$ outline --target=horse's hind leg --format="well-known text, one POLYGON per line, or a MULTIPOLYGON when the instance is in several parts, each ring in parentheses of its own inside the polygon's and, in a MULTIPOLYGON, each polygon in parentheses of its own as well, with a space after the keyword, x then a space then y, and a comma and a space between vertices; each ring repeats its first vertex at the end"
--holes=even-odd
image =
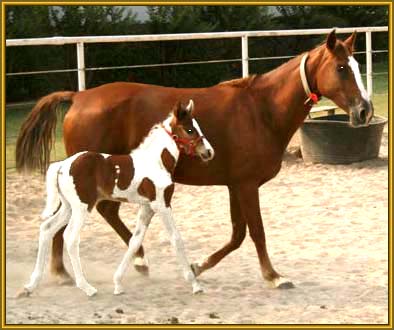
MULTIPOLYGON (((97 210, 111 226, 127 245, 128 245, 133 235, 132 234, 122 221, 119 216, 119 211, 120 203, 111 201, 101 201, 97 206, 97 210)), ((144 250, 142 244, 136 253, 136 257, 134 266, 136 270, 142 274, 147 275, 149 274, 149 268, 144 257, 144 250)))
POLYGON ((68 284, 73 282, 71 277, 65 268, 63 260, 63 249, 64 243, 63 234, 66 226, 64 226, 54 235, 53 239, 51 259, 50 269, 52 274, 58 278, 59 284, 68 284))
POLYGON ((48 256, 50 244, 51 240, 57 231, 67 223, 71 214, 71 210, 67 204, 68 203, 62 203, 62 204, 58 211, 47 219, 40 225, 39 244, 37 258, 35 267, 30 279, 29 283, 25 285, 25 290, 28 292, 32 292, 37 286, 43 274, 48 256))
POLYGON ((113 279, 115 288, 114 289, 114 294, 117 295, 123 293, 124 291, 121 283, 124 275, 128 268, 131 260, 134 258, 136 253, 141 246, 147 229, 152 218, 154 213, 153 212, 149 205, 142 205, 138 213, 136 228, 135 233, 132 237, 129 243, 128 249, 123 258, 114 275, 113 279))

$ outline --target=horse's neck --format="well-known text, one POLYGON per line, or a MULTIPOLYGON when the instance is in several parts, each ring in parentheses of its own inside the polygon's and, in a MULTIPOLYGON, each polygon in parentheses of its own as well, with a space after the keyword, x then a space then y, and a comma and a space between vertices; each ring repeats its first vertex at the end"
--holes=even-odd
POLYGON ((169 135, 166 130, 170 131, 170 127, 166 121, 160 125, 155 125, 151 130, 145 139, 140 145, 137 149, 133 150, 131 154, 142 154, 144 158, 146 154, 150 159, 161 159, 161 154, 165 148, 170 152, 177 162, 179 155, 179 151, 175 142, 169 135))
MULTIPOLYGON (((260 106, 260 111, 266 112, 266 116, 273 119, 266 122, 272 125, 272 130, 282 144, 284 149, 293 135, 303 122, 310 111, 310 107, 303 105, 308 96, 305 93, 300 76, 300 64, 302 56, 298 56, 274 70, 258 77, 254 86, 260 106)), ((313 91, 316 83, 314 79, 321 53, 317 53, 312 60, 311 56, 308 60, 306 75, 313 91)), ((317 48, 314 52, 320 52, 317 48)))

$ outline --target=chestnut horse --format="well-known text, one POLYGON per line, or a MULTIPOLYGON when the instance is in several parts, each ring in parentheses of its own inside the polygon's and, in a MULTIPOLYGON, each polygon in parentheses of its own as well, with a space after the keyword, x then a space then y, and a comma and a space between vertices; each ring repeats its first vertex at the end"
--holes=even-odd
MULTIPOLYGON (((184 102, 193 98, 196 106, 195 116, 215 151, 215 158, 207 164, 182 156, 179 160, 174 174, 176 182, 192 185, 227 185, 229 192, 232 231, 231 240, 202 262, 193 264, 193 269, 196 275, 216 265, 221 259, 240 246, 245 237, 247 227, 255 245, 263 277, 274 287, 292 287, 291 283, 278 274, 270 262, 260 210, 258 189, 263 184, 276 176, 280 169, 284 152, 292 136, 300 126, 319 97, 325 96, 349 114, 351 126, 367 126, 373 115, 373 107, 363 86, 357 62, 352 57, 356 32, 344 41, 337 39, 334 29, 324 43, 309 51, 296 57, 267 73, 229 81, 207 88, 172 88, 136 83, 111 83, 80 92, 57 92, 44 97, 38 102, 21 128, 16 150, 17 168, 30 170, 36 168, 46 169, 57 118, 55 109, 61 102, 68 101, 71 105, 64 119, 64 140, 67 154, 71 155, 84 150, 126 154, 136 147, 147 134, 152 125, 165 119, 171 106, 178 99, 184 102)), ((104 201, 97 206, 99 212, 127 244, 132 235, 118 216, 120 203, 104 201)), ((62 259, 63 248, 62 231, 58 231, 54 239, 51 269, 54 273, 67 278, 62 259)), ((138 252, 141 257, 145 254, 142 248, 138 252)))

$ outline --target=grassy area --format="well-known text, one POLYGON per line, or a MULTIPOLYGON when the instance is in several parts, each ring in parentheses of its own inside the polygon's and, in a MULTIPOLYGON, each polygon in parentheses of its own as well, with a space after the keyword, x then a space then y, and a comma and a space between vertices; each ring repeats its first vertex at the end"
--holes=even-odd
MULTIPOLYGON (((15 168, 15 145, 19 130, 21 125, 34 105, 35 104, 26 105, 7 107, 6 110, 6 166, 7 170, 15 168)), ((388 118, 388 76, 387 75, 378 75, 373 78, 374 90, 373 101, 375 109, 375 113, 388 118)), ((52 149, 53 151, 51 156, 52 160, 56 160, 65 158, 65 152, 62 137, 62 116, 59 116, 59 119, 57 127, 56 136, 55 148, 52 149)), ((374 72, 387 72, 387 65, 376 64, 374 67, 374 72)), ((322 100, 318 105, 329 105, 333 103, 328 100, 322 100)))
MULTIPOLYGON (((15 169, 15 150, 16 140, 21 126, 23 122, 26 118, 30 112, 34 104, 30 105, 22 105, 18 106, 6 107, 6 119, 5 123, 6 129, 6 170, 15 169)), ((55 145, 52 151, 51 160, 57 160, 62 159, 66 157, 62 136, 62 117, 60 114, 56 130, 56 140, 55 145)))

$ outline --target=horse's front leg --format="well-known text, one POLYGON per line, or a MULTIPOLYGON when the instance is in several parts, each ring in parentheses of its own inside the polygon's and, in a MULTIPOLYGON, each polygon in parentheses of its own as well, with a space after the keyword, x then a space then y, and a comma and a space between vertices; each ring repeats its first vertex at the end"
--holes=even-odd
POLYGON ((250 184, 244 184, 239 187, 239 199, 241 214, 247 223, 250 235, 255 245, 257 252, 263 277, 267 281, 268 281, 271 287, 278 288, 291 288, 295 286, 292 283, 281 276, 275 271, 272 265, 267 251, 265 234, 262 220, 260 210, 259 200, 258 185, 250 184))
POLYGON ((158 213, 162 220, 166 230, 167 230, 171 243, 175 249, 176 254, 179 262, 183 268, 183 273, 186 280, 192 283, 193 292, 194 294, 203 292, 203 288, 197 280, 195 275, 190 265, 186 256, 185 250, 182 238, 175 225, 172 213, 171 207, 166 207, 163 205, 158 208, 158 213))
MULTIPOLYGON (((120 203, 111 201, 100 201, 97 206, 97 210, 111 226, 127 245, 128 245, 133 235, 120 218, 119 213, 120 203)), ((144 257, 144 251, 143 246, 141 246, 136 253, 136 257, 134 261, 134 266, 136 270, 140 273, 144 275, 149 275, 149 268, 146 260, 144 257)))
POLYGON ((202 262, 192 264, 192 267, 195 274, 197 276, 203 272, 213 267, 218 263, 226 256, 233 251, 240 247, 245 237, 246 233, 246 223, 244 219, 241 214, 240 200, 239 196, 240 192, 236 187, 229 187, 230 207, 232 226, 232 235, 230 241, 202 262))

